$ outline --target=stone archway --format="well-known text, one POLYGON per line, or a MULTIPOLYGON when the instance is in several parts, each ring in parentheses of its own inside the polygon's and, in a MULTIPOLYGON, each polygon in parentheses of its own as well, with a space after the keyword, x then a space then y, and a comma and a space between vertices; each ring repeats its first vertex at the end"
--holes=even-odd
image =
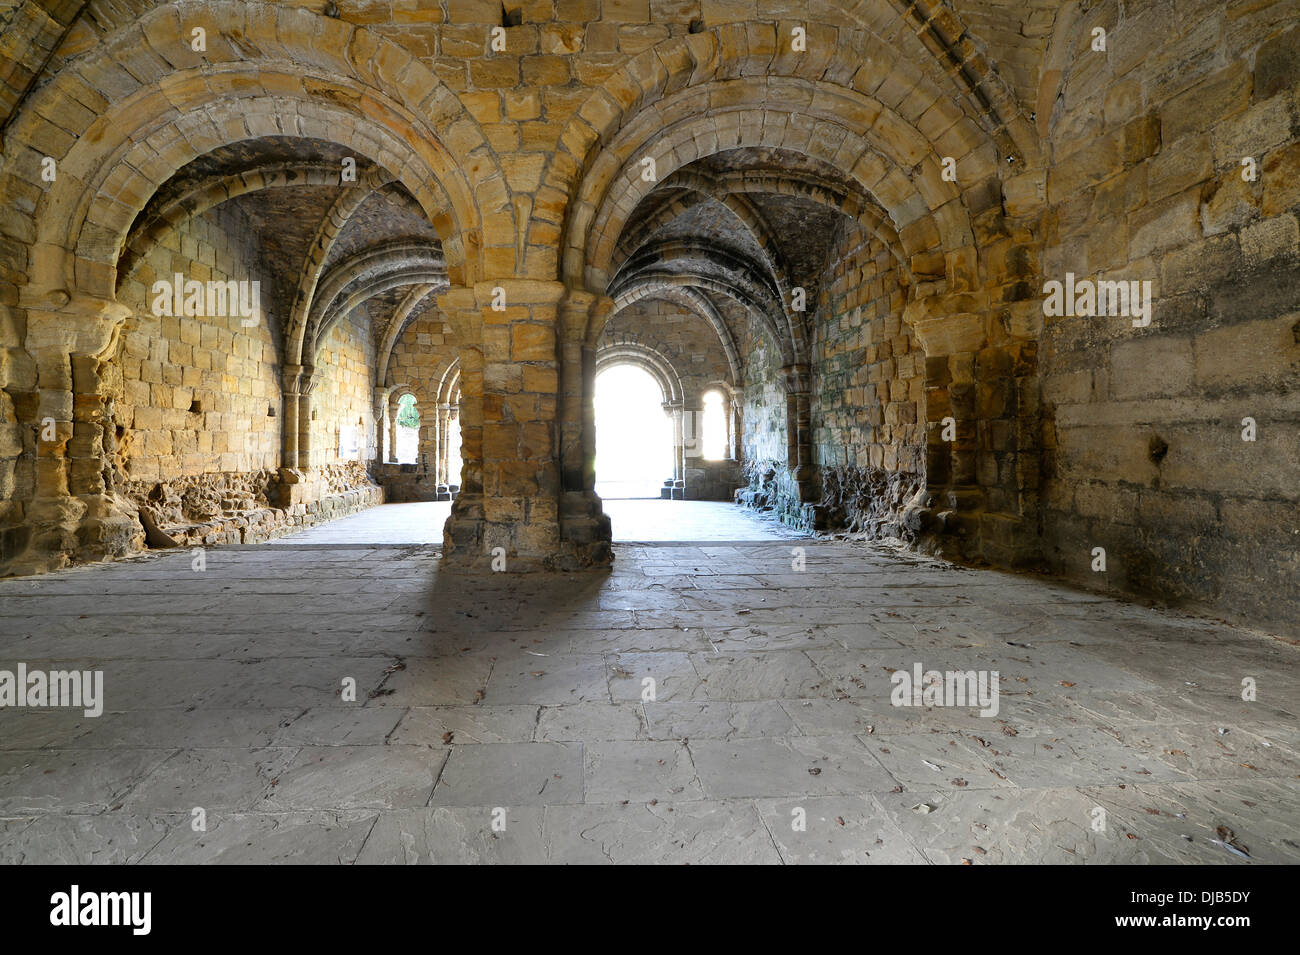
MULTIPOLYGON (((35 442, 33 497, 26 505, 28 537, 17 565, 32 571, 80 557, 118 554, 138 547, 143 537, 132 508, 116 495, 110 461, 113 451, 110 356, 129 312, 115 297, 119 255, 129 244, 132 227, 158 189, 193 159, 238 142, 284 132, 341 144, 359 160, 385 170, 382 181, 402 182, 429 220, 442 230, 448 273, 458 281, 473 281, 482 271, 479 184, 493 174, 486 156, 473 157, 475 126, 454 94, 405 50, 350 24, 292 9, 217 2, 198 10, 168 4, 148 12, 122 29, 144 30, 155 44, 174 40, 170 58, 130 43, 88 52, 78 68, 89 73, 117 70, 120 80, 111 109, 77 114, 82 128, 56 131, 40 118, 41 106, 74 97, 83 74, 68 70, 32 94, 32 102, 7 131, 56 164, 60 175, 51 183, 42 182, 38 163, 10 164, 0 185, 6 203, 35 187, 39 197, 15 270, 21 276, 16 295, 6 296, 4 325, 26 329, 20 346, 35 366, 33 389, 53 422, 56 440, 35 442), (179 30, 183 21, 204 25, 211 42, 204 57, 193 56, 179 30), (235 36, 295 36, 295 50, 253 51, 235 36), (374 56, 399 67, 396 80, 358 66, 374 59, 349 57, 348 48, 368 47, 374 56), (459 121, 457 137, 444 144, 424 117, 459 121)), ((286 398, 310 395, 310 363, 297 354, 291 334, 284 369, 286 398)), ((342 210, 320 232, 310 261, 323 267, 332 235, 347 221, 342 210)), ((282 422, 300 424, 303 413, 286 400, 282 422)), ((176 208, 186 215, 204 201, 200 194, 176 208)), ((275 187, 275 176, 243 186, 275 187)))
MULTIPOLYGON (((667 358, 654 348, 635 342, 622 342, 603 346, 596 354, 596 379, 606 372, 621 366, 629 366, 645 372, 659 387, 662 409, 671 425, 671 474, 649 476, 657 488, 656 493, 666 492, 666 496, 679 498, 683 496, 685 485, 685 468, 686 440, 684 392, 680 376, 667 358)), ((600 447, 599 431, 596 445, 600 447)))
MULTIPOLYGON (((564 234, 561 270, 567 282, 603 294, 635 258, 625 240, 630 217, 663 182, 700 193, 717 192, 716 178, 689 178, 686 167, 727 149, 777 149, 810 156, 845 174, 852 190, 868 199, 858 207, 865 229, 888 223, 891 253, 910 272, 904 318, 924 349, 929 443, 926 493, 910 503, 909 526, 915 535, 942 534, 966 553, 1006 560, 1033 536, 1033 461, 1037 448, 1033 347, 1001 311, 1029 296, 1021 274, 1008 275, 980 256, 975 224, 997 214, 989 199, 1001 196, 999 158, 1022 163, 1037 150, 1019 150, 1004 134, 989 135, 923 75, 909 79, 937 115, 924 125, 904 116, 885 91, 903 69, 895 56, 859 36, 832 48, 870 48, 874 56, 856 67, 851 87, 827 80, 837 72, 824 55, 809 61, 785 54, 766 28, 723 28, 668 43, 593 96, 572 122, 565 141, 580 144, 573 164, 583 175, 552 180, 572 195, 564 234), (758 45, 777 54, 763 77, 745 76, 745 51, 754 51, 758 45), (964 438, 950 442, 943 427, 954 409, 964 421, 964 438), (977 392, 1010 400, 967 400, 977 392), (955 178, 944 173, 949 159, 961 173, 955 178)), ((805 331, 785 307, 780 338, 788 447, 784 462, 799 502, 814 503, 817 475, 810 434, 814 400, 805 331)), ((647 258, 659 268, 674 256, 661 251, 647 258)), ((773 286, 781 295, 782 272, 772 268, 773 286)), ((698 276, 678 276, 672 280, 699 284, 698 276)))

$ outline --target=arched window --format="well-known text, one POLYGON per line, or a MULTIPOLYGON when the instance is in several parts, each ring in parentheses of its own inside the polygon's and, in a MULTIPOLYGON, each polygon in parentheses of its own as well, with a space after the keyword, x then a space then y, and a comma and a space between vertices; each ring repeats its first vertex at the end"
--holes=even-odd
POLYGON ((420 418, 414 394, 406 393, 399 399, 395 433, 396 437, 395 459, 398 464, 415 464, 418 459, 420 418))
POLYGON ((727 401, 719 391, 709 391, 703 397, 701 433, 703 458, 714 461, 726 459, 730 455, 727 401))

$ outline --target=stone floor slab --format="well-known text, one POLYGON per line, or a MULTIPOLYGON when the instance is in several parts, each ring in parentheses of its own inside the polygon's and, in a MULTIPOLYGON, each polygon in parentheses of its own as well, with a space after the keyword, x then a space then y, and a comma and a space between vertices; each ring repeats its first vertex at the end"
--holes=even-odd
POLYGON ((891 790, 897 782, 854 737, 786 737, 782 738, 725 741, 699 740, 689 744, 696 768, 707 795, 712 798, 816 795, 834 793, 859 793, 891 790))
POLYGON ((927 864, 927 860, 881 812, 877 803, 868 796, 848 795, 775 800, 757 800, 757 806, 785 864, 927 864))
POLYGON ((675 802, 701 798, 703 795, 689 751, 683 742, 611 741, 588 741, 583 747, 586 766, 584 801, 588 803, 640 802, 645 803, 656 801, 675 802))
POLYGON ((186 816, 139 861, 149 865, 200 864, 253 865, 285 864, 296 865, 347 864, 354 863, 376 823, 375 812, 301 812, 209 814, 205 831, 193 831, 186 816))
POLYGON ((779 864, 782 860, 753 803, 746 801, 702 801, 698 802, 586 806, 555 806, 546 810, 547 862, 563 864, 675 864, 779 864))
POLYGON ((510 743, 454 747, 432 796, 431 805, 460 807, 486 805, 496 807, 542 806, 560 803, 577 803, 583 800, 583 746, 579 743, 510 743))
POLYGON ((274 780, 259 807, 269 811, 328 809, 383 809, 419 807, 426 804, 447 759, 447 748, 440 746, 361 745, 363 746, 303 747, 274 780))

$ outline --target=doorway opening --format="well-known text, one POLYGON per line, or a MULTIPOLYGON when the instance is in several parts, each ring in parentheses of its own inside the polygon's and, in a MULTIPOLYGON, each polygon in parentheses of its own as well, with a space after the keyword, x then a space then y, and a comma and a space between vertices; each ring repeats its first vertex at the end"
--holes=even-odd
POLYGON ((594 401, 596 429, 596 493, 605 499, 658 498, 663 487, 675 478, 672 421, 664 409, 665 396, 659 383, 645 370, 630 364, 619 364, 603 370, 597 375, 594 401))
POLYGON ((395 439, 394 460, 400 464, 413 464, 417 462, 419 447, 420 416, 415 395, 408 393, 400 396, 394 431, 395 439))

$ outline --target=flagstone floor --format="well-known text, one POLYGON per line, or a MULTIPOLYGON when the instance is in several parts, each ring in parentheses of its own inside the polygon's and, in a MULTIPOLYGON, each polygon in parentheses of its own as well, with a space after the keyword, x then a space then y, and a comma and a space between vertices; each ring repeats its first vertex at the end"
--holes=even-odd
POLYGON ((466 577, 440 571, 435 540, 392 505, 264 546, 209 550, 200 572, 186 550, 0 583, 0 670, 102 670, 106 710, 97 719, 69 709, 0 708, 0 862, 189 862, 994 863, 1300 863, 1300 649, 1233 627, 1092 596, 1040 578, 956 568, 870 544, 779 539, 785 532, 732 509, 757 540, 620 544, 610 574, 466 577), (996 717, 961 706, 892 706, 892 671, 998 671, 1001 689, 996 717), (1242 701, 1245 679, 1257 686, 1257 701, 1242 701))

